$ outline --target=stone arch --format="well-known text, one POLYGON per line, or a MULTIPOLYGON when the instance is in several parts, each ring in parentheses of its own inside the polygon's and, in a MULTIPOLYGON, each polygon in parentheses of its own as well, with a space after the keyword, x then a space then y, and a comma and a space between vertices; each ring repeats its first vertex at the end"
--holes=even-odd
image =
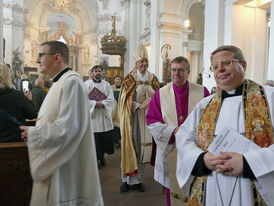
POLYGON ((181 10, 182 18, 184 19, 188 19, 189 17, 189 13, 193 5, 198 3, 203 4, 205 4, 205 0, 185 0, 182 5, 181 10))
POLYGON ((194 3, 196 4, 192 4, 191 9, 190 7, 188 17, 192 24, 190 29, 192 29, 193 30, 192 35, 192 39, 201 41, 205 38, 203 38, 204 34, 204 5, 203 5, 199 3, 194 3))
POLYGON ((196 82, 198 78, 200 73, 202 73, 203 67, 203 51, 204 29, 204 0, 186 0, 188 1, 184 1, 182 9, 182 18, 185 22, 185 20, 190 20, 190 25, 189 30, 191 30, 190 34, 188 35, 187 50, 187 58, 189 59, 192 69, 192 71, 190 75, 190 79, 195 82, 196 82))
MULTIPOLYGON (((91 45, 95 42, 98 23, 97 19, 98 13, 98 9, 97 0, 93 0, 89 1, 85 0, 70 0, 66 1, 65 5, 57 5, 57 1, 51 0, 31 0, 27 2, 28 11, 25 15, 25 36, 29 37, 24 39, 24 59, 27 66, 38 66, 31 59, 31 49, 31 42, 37 41, 38 45, 44 41, 49 40, 55 40, 61 37, 64 38, 69 47, 70 51, 74 55, 73 60, 73 64, 75 68, 83 68, 82 58, 84 51, 84 46, 86 42, 91 45)), ((85 74, 85 71, 77 70, 81 74, 85 74)), ((94 59, 90 62, 95 62, 98 60, 94 59)))

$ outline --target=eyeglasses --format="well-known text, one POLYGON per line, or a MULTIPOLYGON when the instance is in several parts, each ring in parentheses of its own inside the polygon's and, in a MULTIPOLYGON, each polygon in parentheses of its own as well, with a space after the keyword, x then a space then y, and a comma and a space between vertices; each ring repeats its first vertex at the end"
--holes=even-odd
POLYGON ((57 53, 50 52, 48 53, 40 53, 38 54, 38 58, 39 60, 42 56, 47 55, 55 55, 57 53))
POLYGON ((189 70, 182 68, 177 69, 173 68, 172 67, 171 72, 176 73, 176 71, 180 73, 187 71, 189 70))
POLYGON ((240 61, 236 59, 232 59, 228 60, 229 59, 225 60, 227 59, 221 61, 221 62, 211 65, 209 69, 210 69, 211 72, 213 72, 217 71, 220 67, 220 66, 227 67, 231 65, 232 65, 233 61, 238 62, 240 61))

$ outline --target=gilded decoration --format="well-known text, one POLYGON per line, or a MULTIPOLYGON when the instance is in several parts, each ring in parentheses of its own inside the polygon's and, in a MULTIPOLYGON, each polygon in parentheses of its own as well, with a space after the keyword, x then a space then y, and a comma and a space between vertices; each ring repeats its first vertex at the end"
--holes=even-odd
POLYGON ((101 43, 102 47, 101 49, 103 54, 114 55, 120 55, 121 58, 120 67, 108 67, 106 70, 106 80, 110 82, 112 82, 113 78, 113 76, 120 75, 118 76, 123 76, 124 70, 123 72, 124 66, 124 55, 126 50, 125 45, 126 47, 126 38, 123 36, 118 36, 116 32, 116 15, 115 15, 113 16, 112 17, 112 29, 110 34, 108 33, 104 35, 101 39, 101 43))
POLYGON ((57 27, 58 31, 53 33, 54 34, 49 35, 48 39, 49 41, 56 40, 62 37, 63 37, 68 45, 75 45, 75 41, 72 35, 68 35, 68 24, 67 26, 65 22, 59 22, 57 25, 57 27))
MULTIPOLYGON (((263 87, 250 80, 245 80, 243 87, 243 91, 242 95, 243 101, 246 138, 251 140, 261 147, 267 147, 273 143, 272 130, 272 123, 266 95, 263 87)), ((205 109, 204 113, 202 115, 198 126, 197 137, 197 143, 200 148, 206 151, 209 145, 212 141, 214 132, 222 102, 221 91, 214 96, 205 109), (205 138, 209 138, 205 141, 204 140, 205 138)), ((199 206, 204 205, 204 200, 206 181, 206 176, 203 176, 202 179, 196 178, 194 180, 191 187, 189 196, 188 205, 199 206)), ((253 198, 254 205, 264 206, 265 204, 263 200, 257 190, 253 181, 251 181, 251 186, 253 198)))
POLYGON ((83 41, 82 36, 82 32, 76 31, 69 32, 69 27, 65 22, 61 21, 57 23, 57 31, 50 31, 48 30, 40 31, 39 42, 41 43, 45 41, 51 41, 63 39, 68 46, 69 50, 69 56, 70 54, 69 61, 69 65, 74 71, 78 72, 79 67, 78 64, 79 66, 78 58, 79 60, 79 55, 81 52, 82 45, 83 41))
POLYGON ((47 41, 48 31, 49 30, 43 30, 39 31, 39 38, 38 39, 40 43, 47 41))
POLYGON ((112 16, 112 30, 110 34, 105 34, 101 39, 102 50, 104 54, 110 54, 115 55, 113 54, 122 55, 120 54, 124 55, 126 48, 125 49, 126 43, 126 38, 123 36, 118 36, 116 32, 116 16, 112 16))
MULTIPOLYGON (((245 122, 247 126, 246 132, 246 136, 254 142, 261 147, 266 147, 270 145, 273 139, 272 135, 272 127, 271 120, 268 109, 268 104, 265 98, 262 98, 262 96, 265 96, 264 90, 261 86, 257 86, 255 83, 251 82, 252 86, 253 84, 256 86, 251 87, 250 91, 252 92, 248 93, 244 99, 245 103, 245 113, 246 119, 245 117, 245 122)), ((249 88, 246 86, 243 90, 248 90, 249 88)))
POLYGON ((76 8, 76 4, 77 4, 76 0, 46 0, 43 4, 43 8, 46 9, 48 9, 54 12, 59 12, 63 13, 65 10, 69 10, 71 12, 75 13, 79 13, 80 11, 80 10, 76 8))
POLYGON ((38 49, 39 45, 36 40, 32 40, 31 43, 31 57, 32 61, 36 61, 36 60, 38 56, 38 49))

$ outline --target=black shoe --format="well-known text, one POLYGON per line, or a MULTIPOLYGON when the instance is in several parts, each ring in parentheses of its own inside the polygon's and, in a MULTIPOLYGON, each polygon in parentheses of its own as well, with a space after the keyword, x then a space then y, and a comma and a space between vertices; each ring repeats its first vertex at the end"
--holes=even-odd
POLYGON ((121 142, 118 142, 114 144, 115 149, 116 148, 119 148, 121 146, 120 143, 121 142))
POLYGON ((145 188, 143 184, 141 183, 139 184, 137 184, 136 187, 139 192, 145 192, 145 188))
POLYGON ((125 182, 124 181, 120 187, 120 192, 122 192, 123 193, 128 191, 129 189, 129 185, 125 182))
POLYGON ((104 157, 103 156, 100 160, 100 164, 103 166, 107 165, 106 164, 106 161, 104 157))

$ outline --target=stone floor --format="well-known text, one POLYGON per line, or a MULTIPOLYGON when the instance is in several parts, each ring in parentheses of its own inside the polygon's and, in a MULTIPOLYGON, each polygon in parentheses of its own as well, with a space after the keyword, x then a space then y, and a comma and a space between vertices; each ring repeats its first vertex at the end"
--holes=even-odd
POLYGON ((146 189, 144 193, 139 192, 133 189, 125 193, 120 193, 120 190, 119 190, 121 182, 120 171, 120 148, 115 149, 115 155, 105 155, 106 161, 106 166, 99 169, 100 178, 101 182, 103 197, 105 206, 166 206, 165 197, 163 191, 162 186, 153 180, 153 167, 148 164, 146 165, 145 169, 144 182, 143 182, 146 189))

